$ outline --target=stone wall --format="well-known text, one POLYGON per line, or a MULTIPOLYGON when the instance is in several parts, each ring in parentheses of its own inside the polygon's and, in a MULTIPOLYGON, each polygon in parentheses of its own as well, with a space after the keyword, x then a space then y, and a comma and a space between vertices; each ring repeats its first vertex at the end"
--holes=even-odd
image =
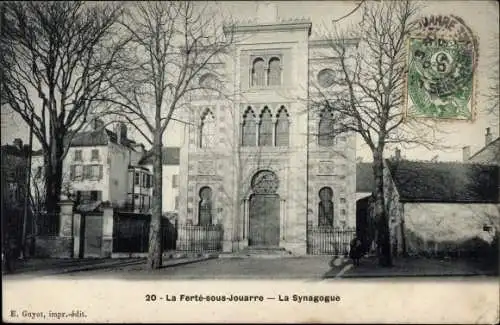
POLYGON ((73 257, 72 247, 72 239, 55 236, 38 236, 35 240, 35 245, 34 256, 37 257, 65 258, 69 258, 73 257))
POLYGON ((500 219, 500 207, 496 204, 471 204, 449 203, 404 203, 404 233, 407 253, 411 255, 424 254, 436 255, 443 254, 480 254, 481 249, 488 246, 495 240, 495 236, 498 232, 500 219))

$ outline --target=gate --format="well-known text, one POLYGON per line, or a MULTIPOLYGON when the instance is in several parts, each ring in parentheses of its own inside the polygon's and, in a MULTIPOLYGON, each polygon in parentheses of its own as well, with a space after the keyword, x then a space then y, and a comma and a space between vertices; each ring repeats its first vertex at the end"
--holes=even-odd
MULTIPOLYGON (((116 214, 114 219, 113 242, 113 252, 118 253, 147 253, 149 248, 149 236, 151 215, 135 214, 116 214)), ((176 250, 177 230, 176 225, 171 223, 168 219, 162 217, 162 222, 161 227, 163 243, 162 244, 163 251, 176 250)))
POLYGON ((102 240, 103 224, 103 219, 102 214, 94 215, 86 214, 88 215, 82 215, 82 225, 84 230, 83 257, 100 257, 101 255, 102 240))
POLYGON ((339 256, 348 255, 350 248, 350 242, 356 234, 355 228, 335 228, 329 227, 309 226, 307 232, 307 248, 308 254, 317 255, 332 255, 339 256))

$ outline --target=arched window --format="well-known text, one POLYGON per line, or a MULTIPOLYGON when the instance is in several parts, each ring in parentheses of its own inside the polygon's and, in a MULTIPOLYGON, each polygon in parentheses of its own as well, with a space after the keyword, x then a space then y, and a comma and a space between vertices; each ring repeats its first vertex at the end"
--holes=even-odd
POLYGON ((213 147, 215 140, 215 119, 210 109, 206 109, 201 118, 200 133, 200 148, 206 148, 213 147))
POLYGON ((276 124, 275 145, 278 146, 288 146, 289 144, 289 126, 288 115, 287 111, 284 106, 281 106, 280 110, 278 112, 276 124))
POLYGON ((333 111, 325 109, 320 113, 320 118, 318 130, 318 144, 321 146, 332 146, 334 137, 334 126, 333 111))
POLYGON ((251 107, 248 107, 243 116, 242 131, 242 146, 256 146, 256 124, 255 119, 256 117, 251 107))
POLYGON ((252 66, 252 86, 264 86, 265 84, 265 61, 261 58, 257 58, 253 61, 252 66))
POLYGON ((276 57, 272 57, 269 62, 268 79, 268 85, 271 86, 280 85, 281 83, 281 70, 280 59, 276 57))
POLYGON ((332 200, 333 196, 333 190, 329 187, 323 187, 319 192, 320 200, 318 210, 318 219, 320 227, 333 227, 333 204, 332 200))
POLYGON ((266 105, 262 111, 260 118, 259 131, 259 146, 272 146, 273 144, 273 123, 271 113, 268 107, 266 105))
POLYGON ((212 224, 212 192, 211 188, 206 186, 200 189, 199 195, 200 199, 199 202, 198 217, 199 225, 204 226, 212 224))

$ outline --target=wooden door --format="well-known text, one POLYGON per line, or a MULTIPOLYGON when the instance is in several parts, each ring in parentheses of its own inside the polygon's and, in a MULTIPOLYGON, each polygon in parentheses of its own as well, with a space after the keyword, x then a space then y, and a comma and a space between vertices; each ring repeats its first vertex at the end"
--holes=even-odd
POLYGON ((277 195, 256 194, 251 197, 249 209, 249 245, 254 246, 279 246, 280 226, 280 215, 279 196, 277 195))

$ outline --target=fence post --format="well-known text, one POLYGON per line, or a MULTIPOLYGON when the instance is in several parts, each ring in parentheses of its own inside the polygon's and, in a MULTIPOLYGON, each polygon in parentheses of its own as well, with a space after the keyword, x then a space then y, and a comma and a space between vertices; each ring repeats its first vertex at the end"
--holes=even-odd
POLYGON ((73 254, 72 239, 73 233, 73 208, 74 202, 70 200, 64 200, 59 202, 60 209, 59 218, 59 228, 58 237, 59 237, 57 245, 55 248, 55 256, 60 257, 71 257, 73 254))
POLYGON ((103 257, 110 257, 112 253, 113 247, 113 215, 114 213, 112 205, 108 202, 102 204, 103 216, 102 241, 101 252, 103 257))
POLYGON ((81 223, 81 215, 77 213, 76 212, 73 216, 73 258, 79 258, 80 256, 80 243, 81 237, 80 239, 81 223))

